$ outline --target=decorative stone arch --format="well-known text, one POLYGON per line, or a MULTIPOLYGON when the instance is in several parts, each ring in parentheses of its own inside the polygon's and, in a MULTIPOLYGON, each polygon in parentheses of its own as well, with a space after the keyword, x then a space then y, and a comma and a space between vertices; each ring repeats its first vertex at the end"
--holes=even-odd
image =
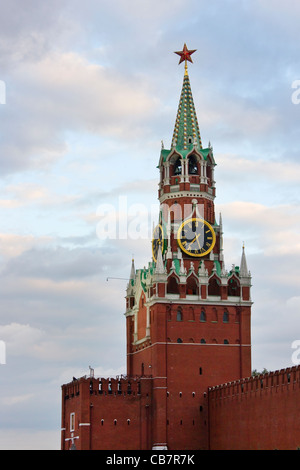
POLYGON ((173 272, 168 278, 167 283, 167 293, 170 294, 179 294, 179 279, 177 275, 173 272))
POLYGON ((236 275, 232 274, 228 280, 227 289, 228 296, 240 296, 240 282, 236 275))
POLYGON ((178 153, 176 152, 172 152, 168 157, 167 161, 170 167, 170 176, 179 176, 183 174, 183 160, 182 156, 178 153))
POLYGON ((197 278, 193 272, 187 277, 186 284, 186 294, 189 295, 199 295, 199 283, 197 278))
POLYGON ((202 155, 198 153, 194 148, 193 151, 187 155, 185 162, 186 166, 186 174, 190 176, 196 176, 196 175, 200 176, 201 174, 201 167, 203 164, 204 159, 202 155))
POLYGON ((216 274, 212 274, 214 275, 210 277, 208 283, 208 295, 220 296, 221 294, 221 280, 216 274))
POLYGON ((204 157, 203 156, 200 152, 195 149, 194 149, 189 153, 188 154, 186 158, 188 159, 193 156, 194 156, 197 162, 197 163, 201 163, 199 162, 204 161, 204 157))

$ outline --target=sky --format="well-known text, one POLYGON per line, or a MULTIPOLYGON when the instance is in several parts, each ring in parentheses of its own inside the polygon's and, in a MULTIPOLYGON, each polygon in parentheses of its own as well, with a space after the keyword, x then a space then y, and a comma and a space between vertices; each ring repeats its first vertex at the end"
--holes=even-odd
POLYGON ((125 292, 133 255, 136 268, 146 267, 151 259, 151 230, 157 213, 158 163, 162 143, 170 148, 182 84, 184 68, 174 53, 187 44, 188 49, 196 49, 188 70, 204 148, 211 142, 216 162, 216 214, 222 213, 224 232, 224 253, 226 268, 240 264, 243 242, 252 279, 252 369, 272 371, 300 364, 300 199, 299 195, 300 177, 300 3, 296 0, 116 0, 47 0, 0 0, 0 343, 6 350, 0 361, 0 449, 60 449, 61 385, 89 373, 90 365, 98 376, 108 377, 126 373, 125 324, 125 292), (115 233, 104 234, 106 226, 117 228, 115 233))

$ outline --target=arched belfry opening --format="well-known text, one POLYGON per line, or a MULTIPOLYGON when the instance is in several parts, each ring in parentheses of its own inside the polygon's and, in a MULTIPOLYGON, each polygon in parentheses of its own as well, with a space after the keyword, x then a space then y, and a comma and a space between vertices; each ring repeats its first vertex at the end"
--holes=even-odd
POLYGON ((189 295, 198 295, 199 285, 198 287, 198 282, 194 275, 190 275, 187 280, 186 289, 186 294, 189 295))
POLYGON ((174 163, 173 170, 173 172, 174 176, 181 175, 182 173, 182 162, 180 157, 177 157, 177 158, 174 163))
POLYGON ((170 294, 179 294, 179 286, 177 278, 173 275, 174 276, 170 276, 167 282, 167 293, 170 294))
POLYGON ((240 284, 238 279, 234 276, 232 276, 228 281, 228 296, 240 296, 240 284))
POLYGON ((193 153, 188 159, 188 173, 191 175, 197 175, 198 173, 198 168, 197 159, 195 155, 193 153))
POLYGON ((220 279, 216 276, 214 276, 209 279, 208 290, 208 295, 216 296, 220 296, 221 294, 221 284, 220 279))

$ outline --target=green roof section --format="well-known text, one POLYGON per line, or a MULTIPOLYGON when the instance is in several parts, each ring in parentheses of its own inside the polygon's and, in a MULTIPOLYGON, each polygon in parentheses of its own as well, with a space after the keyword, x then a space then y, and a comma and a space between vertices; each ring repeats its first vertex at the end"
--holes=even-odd
POLYGON ((175 265, 175 270, 176 274, 178 274, 179 276, 180 270, 180 261, 177 259, 173 259, 174 267, 175 265))
POLYGON ((219 260, 214 260, 215 268, 216 266, 216 271, 218 276, 221 276, 221 266, 219 260))
MULTIPOLYGON (((194 149, 193 145, 190 145, 188 149, 179 151, 180 150, 176 149, 179 154, 184 158, 182 159, 186 159, 187 155, 194 149)), ((207 148, 205 149, 197 150, 199 154, 200 153, 203 156, 204 160, 207 160, 209 153, 209 152, 213 152, 211 148, 207 148)), ((161 152, 162 161, 165 162, 167 159, 170 153, 173 152, 173 149, 169 150, 165 149, 162 149, 161 152)))
POLYGON ((184 151, 188 152, 192 150, 194 146, 200 151, 202 148, 202 144, 198 122, 196 113, 188 74, 184 74, 184 78, 176 119, 172 141, 172 148, 176 148, 181 153, 184 151))

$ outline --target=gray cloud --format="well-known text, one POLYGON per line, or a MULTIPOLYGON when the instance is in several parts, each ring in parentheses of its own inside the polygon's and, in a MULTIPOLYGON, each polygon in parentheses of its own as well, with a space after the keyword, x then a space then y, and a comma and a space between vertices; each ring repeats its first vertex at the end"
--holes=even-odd
POLYGON ((253 276, 253 368, 286 368, 291 360, 290 344, 299 328, 299 274, 297 270, 299 263, 299 107, 291 102, 292 82, 299 78, 299 6, 297 2, 228 0, 216 2, 169 0, 159 4, 134 0, 104 2, 71 0, 43 2, 13 0, 2 5, 0 24, 0 80, 6 81, 7 105, 0 105, 0 211, 1 223, 0 246, 0 339, 7 341, 7 364, 0 366, 2 384, 0 406, 2 447, 59 448, 60 410, 60 385, 74 376, 88 374, 88 365, 94 366, 96 373, 107 375, 125 372, 125 341, 124 300, 126 280, 105 278, 127 278, 133 253, 138 268, 146 265, 151 257, 150 240, 98 240, 96 208, 106 201, 116 202, 119 195, 127 195, 130 202, 156 203, 158 175, 157 166, 161 138, 168 147, 173 131, 183 73, 174 54, 185 43, 196 50, 194 63, 189 65, 191 83, 204 145, 211 139, 216 160, 217 197, 216 204, 223 214, 226 264, 239 263, 242 243, 245 239, 249 267, 253 276), (276 223, 284 220, 284 228, 276 223))

